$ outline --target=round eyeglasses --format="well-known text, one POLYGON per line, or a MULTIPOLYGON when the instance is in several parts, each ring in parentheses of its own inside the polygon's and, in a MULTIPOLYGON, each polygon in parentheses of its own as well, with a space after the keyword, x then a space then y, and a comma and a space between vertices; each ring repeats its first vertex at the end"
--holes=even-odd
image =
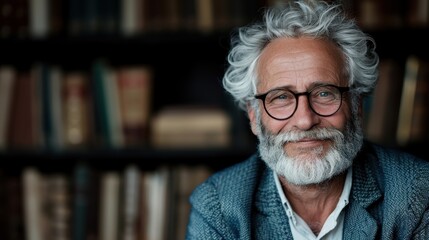
POLYGON ((286 120, 293 116, 297 109, 298 105, 298 98, 303 95, 307 96, 309 105, 313 112, 320 116, 327 117, 333 115, 340 109, 342 102, 342 93, 349 91, 349 87, 341 87, 333 85, 321 85, 313 88, 309 91, 305 92, 296 93, 286 88, 278 88, 268 91, 267 93, 255 95, 255 98, 263 101, 264 109, 269 116, 277 120, 286 120))

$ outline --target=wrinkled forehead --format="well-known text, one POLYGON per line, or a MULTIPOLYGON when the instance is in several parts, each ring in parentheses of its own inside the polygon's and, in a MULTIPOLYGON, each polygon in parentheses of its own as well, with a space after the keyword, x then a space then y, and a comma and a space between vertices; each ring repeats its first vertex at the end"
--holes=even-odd
POLYGON ((259 81, 258 86, 258 92, 264 91, 277 87, 288 86, 291 88, 307 88, 315 83, 324 83, 342 86, 347 85, 344 56, 338 47, 333 43, 323 39, 301 38, 280 38, 273 41, 265 47, 258 60, 257 71, 259 81))

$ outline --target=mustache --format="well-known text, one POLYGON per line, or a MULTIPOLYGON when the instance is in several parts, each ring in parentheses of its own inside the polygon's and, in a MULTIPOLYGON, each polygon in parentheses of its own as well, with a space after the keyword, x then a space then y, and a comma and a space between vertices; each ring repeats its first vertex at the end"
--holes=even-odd
POLYGON ((332 140, 338 143, 344 142, 345 138, 343 133, 339 130, 334 128, 314 128, 316 129, 306 130, 308 131, 292 130, 287 132, 283 132, 278 134, 265 133, 266 137, 267 137, 269 142, 273 144, 280 144, 282 145, 288 142, 294 142, 306 139, 325 140, 332 140))

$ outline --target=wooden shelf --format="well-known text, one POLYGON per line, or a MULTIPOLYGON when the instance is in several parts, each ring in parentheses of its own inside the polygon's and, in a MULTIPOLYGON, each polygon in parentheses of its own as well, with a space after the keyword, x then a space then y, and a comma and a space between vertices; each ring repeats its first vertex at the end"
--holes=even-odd
POLYGON ((375 39, 376 43, 376 50, 379 54, 381 58, 387 58, 404 59, 408 56, 412 54, 424 59, 429 59, 429 48, 426 46, 429 41, 429 28, 388 28, 384 29, 377 29, 365 31, 375 39))
POLYGON ((162 165, 176 165, 185 164, 190 165, 203 164, 215 169, 223 168, 246 159, 255 152, 256 148, 250 145, 248 148, 218 148, 208 149, 151 149, 147 148, 125 149, 102 149, 80 150, 57 151, 35 150, 28 150, 14 151, 12 150, 0 152, 1 168, 14 169, 18 170, 23 167, 33 165, 38 167, 43 170, 50 171, 70 169, 78 162, 84 162, 98 169, 121 169, 127 165, 133 163, 145 169, 155 168, 162 165))
POLYGON ((210 63, 223 63, 226 59, 226 55, 229 48, 229 43, 228 32, 214 32, 210 33, 192 32, 157 32, 143 34, 133 37, 109 36, 91 36, 73 37, 59 36, 42 39, 30 39, 26 38, 22 39, 15 38, 11 39, 0 39, 0 50, 3 56, 0 63, 8 63, 18 65, 26 65, 41 61, 50 63, 61 64, 67 67, 79 63, 86 66, 96 59, 105 58, 113 63, 120 64, 126 64, 136 62, 140 63, 161 64, 176 64, 180 65, 205 62, 210 63))

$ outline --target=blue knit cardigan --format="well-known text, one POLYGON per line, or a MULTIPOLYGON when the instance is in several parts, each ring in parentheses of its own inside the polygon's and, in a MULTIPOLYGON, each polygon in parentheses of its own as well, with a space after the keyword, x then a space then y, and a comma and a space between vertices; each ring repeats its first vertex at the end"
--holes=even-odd
MULTIPOLYGON (((343 239, 402 239, 429 239, 429 162, 417 158, 408 154, 367 143, 354 162, 353 169, 353 180, 349 203, 346 207, 345 212, 343 239)), ((186 236, 186 240, 205 239, 224 239, 228 240, 239 239, 245 240, 256 239, 274 240, 279 239, 293 239, 289 225, 288 218, 284 210, 273 179, 273 171, 269 169, 256 153, 247 160, 230 167, 215 174, 194 190, 190 198, 191 210, 186 236)))

